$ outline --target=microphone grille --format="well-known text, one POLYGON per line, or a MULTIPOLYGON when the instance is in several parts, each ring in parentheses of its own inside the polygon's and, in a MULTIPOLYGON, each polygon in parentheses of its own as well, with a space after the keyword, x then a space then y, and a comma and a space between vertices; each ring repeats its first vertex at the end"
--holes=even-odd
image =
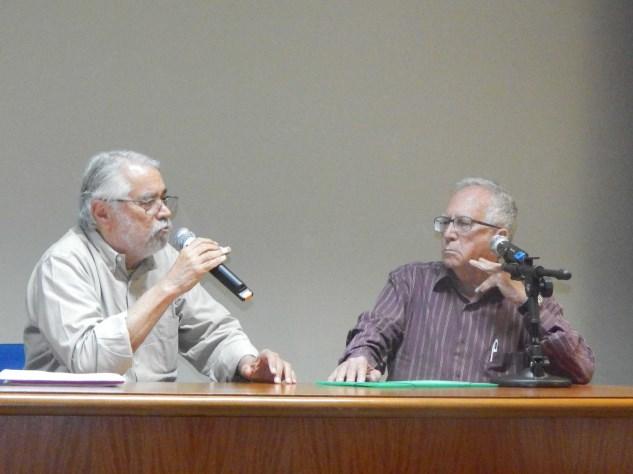
POLYGON ((500 256, 499 245, 506 242, 509 242, 508 238, 502 235, 496 235, 491 239, 490 244, 490 248, 496 255, 500 256))
POLYGON ((179 250, 186 246, 189 242, 191 240, 195 238, 195 234, 187 228, 182 227, 175 234, 174 239, 174 243, 175 247, 179 250))

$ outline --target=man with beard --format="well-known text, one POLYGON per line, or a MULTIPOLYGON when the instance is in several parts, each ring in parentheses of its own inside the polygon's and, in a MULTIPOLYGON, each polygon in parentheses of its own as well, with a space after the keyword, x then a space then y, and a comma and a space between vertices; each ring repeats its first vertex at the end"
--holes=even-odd
MULTIPOLYGON (((458 183, 444 214, 435 218, 433 227, 440 236, 442 260, 437 262, 416 262, 401 266, 390 273, 389 279, 373 309, 361 314, 355 327, 348 333, 346 350, 329 379, 333 381, 376 381, 386 372, 389 380, 435 379, 485 382, 505 372, 514 373, 520 367, 528 339, 523 322, 527 299, 523 283, 512 279, 502 269, 490 247, 491 239, 497 235, 511 239, 515 228, 517 209, 514 200, 508 192, 496 183, 483 178, 466 178, 458 183)), ((552 363, 547 369, 553 374, 567 376, 575 383, 589 383, 594 370, 594 357, 591 350, 563 316, 562 307, 552 298, 546 298, 540 303, 541 329, 544 352, 552 363)))
POLYGON ((156 160, 131 151, 113 151, 97 155, 91 159, 84 174, 80 197, 79 225, 71 229, 45 252, 33 271, 27 287, 27 322, 24 334, 27 369, 80 373, 95 372, 123 373, 128 381, 174 381, 177 375, 177 354, 181 355, 212 381, 230 381, 241 378, 252 381, 296 383, 292 366, 273 351, 258 352, 235 319, 198 284, 209 271, 225 261, 229 249, 210 239, 198 238, 180 252, 166 244, 178 198, 168 195, 156 160))

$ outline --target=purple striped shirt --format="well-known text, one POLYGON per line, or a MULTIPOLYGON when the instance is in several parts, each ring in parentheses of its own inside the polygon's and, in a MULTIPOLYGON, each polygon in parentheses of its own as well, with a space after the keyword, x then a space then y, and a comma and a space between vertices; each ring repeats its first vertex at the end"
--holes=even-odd
MULTIPOLYGON (((453 274, 440 262, 406 264, 392 271, 387 284, 380 294, 374 309, 360 314, 357 324, 348 334, 346 350, 340 362, 352 356, 365 355, 371 364, 383 372, 387 368, 389 380, 435 379, 467 381, 488 381, 495 376, 516 372, 523 367, 523 352, 529 340, 523 323, 524 317, 513 303, 504 298, 496 287, 472 303, 457 291, 453 274)), ((589 383, 595 366, 593 352, 564 317, 560 305, 552 298, 545 298, 540 310, 543 350, 550 360, 549 373, 570 377, 574 383, 589 383)))

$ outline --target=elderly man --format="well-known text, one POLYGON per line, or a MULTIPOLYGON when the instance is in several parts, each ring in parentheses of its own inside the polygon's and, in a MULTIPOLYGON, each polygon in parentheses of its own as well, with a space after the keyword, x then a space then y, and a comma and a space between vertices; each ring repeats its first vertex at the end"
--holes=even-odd
POLYGON ((24 333, 27 368, 66 372, 113 372, 124 374, 130 381, 174 381, 177 375, 177 357, 179 353, 212 381, 229 381, 242 378, 251 381, 296 383, 291 365, 269 350, 257 351, 236 320, 201 287, 199 281, 213 268, 224 262, 230 249, 208 239, 198 238, 180 252, 167 244, 177 197, 168 196, 157 161, 131 151, 114 151, 96 155, 88 164, 81 187, 79 223, 48 249, 37 264, 28 283, 27 294, 28 321, 24 333))
MULTIPOLYGON (((506 191, 494 182, 479 178, 468 178, 459 182, 444 215, 435 218, 435 230, 441 234, 442 262, 407 264, 393 271, 373 310, 361 314, 355 327, 348 333, 346 349, 339 365, 328 378, 332 381, 372 381, 380 379, 386 368, 389 380, 435 379, 465 381, 488 381, 495 376, 516 371, 528 341, 523 322, 527 298, 522 282, 513 280, 501 268, 490 248, 490 241, 496 234, 511 238, 517 213, 515 202, 506 191)), ((540 311, 544 353, 550 358, 550 373, 570 377, 574 383, 589 383, 594 370, 594 358, 591 350, 563 316, 561 306, 552 298, 545 298, 541 303, 540 311)))

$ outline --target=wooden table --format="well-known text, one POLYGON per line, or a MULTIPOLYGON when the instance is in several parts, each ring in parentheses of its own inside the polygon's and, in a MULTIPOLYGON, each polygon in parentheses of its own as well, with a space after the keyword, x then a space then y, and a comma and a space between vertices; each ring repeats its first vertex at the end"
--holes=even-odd
POLYGON ((0 472, 29 472, 186 473, 197 472, 312 473, 356 472, 360 473, 455 472, 508 473, 528 472, 619 473, 633 472, 633 387, 599 386, 577 386, 559 389, 518 389, 514 388, 386 390, 298 385, 137 383, 115 388, 48 388, 0 386, 0 472))

